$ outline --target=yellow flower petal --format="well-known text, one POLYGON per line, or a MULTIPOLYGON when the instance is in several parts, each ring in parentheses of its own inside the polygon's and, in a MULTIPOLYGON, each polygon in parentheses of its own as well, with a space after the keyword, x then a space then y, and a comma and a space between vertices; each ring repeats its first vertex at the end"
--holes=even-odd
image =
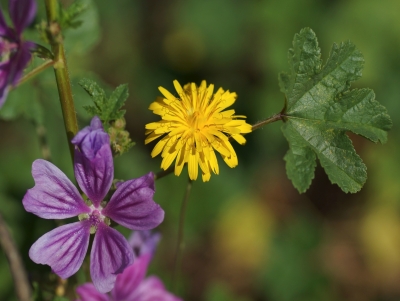
POLYGON ((169 91, 164 88, 160 86, 159 88, 158 86, 159 91, 164 95, 166 99, 171 101, 175 101, 176 97, 169 92, 169 91))
POLYGON ((198 175, 198 154, 195 150, 193 145, 192 148, 194 149, 190 152, 188 164, 189 176, 191 180, 196 180, 198 175))
POLYGON ((246 140, 242 135, 251 132, 252 126, 246 123, 244 115, 235 115, 234 109, 224 110, 236 102, 237 94, 220 88, 213 94, 214 88, 213 84, 208 85, 204 79, 198 87, 193 83, 188 83, 182 88, 178 81, 174 80, 173 85, 179 97, 176 97, 163 87, 158 87, 164 97, 159 97, 148 107, 153 113, 160 116, 161 120, 146 125, 146 135, 145 144, 149 143, 159 138, 162 138, 155 146, 151 154, 153 157, 161 154, 162 158, 161 168, 165 169, 169 168, 175 159, 175 175, 179 176, 187 163, 189 176, 193 180, 197 179, 200 166, 203 181, 209 181, 212 173, 219 174, 219 166, 215 151, 219 152, 228 166, 235 167, 238 163, 236 154, 230 142, 231 138, 240 144, 244 144, 246 140))

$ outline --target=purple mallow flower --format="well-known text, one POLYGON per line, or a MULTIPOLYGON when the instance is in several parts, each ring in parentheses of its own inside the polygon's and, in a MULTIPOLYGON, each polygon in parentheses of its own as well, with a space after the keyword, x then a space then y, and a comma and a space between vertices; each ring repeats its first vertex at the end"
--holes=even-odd
POLYGON ((0 56, 1 60, 0 65, 0 109, 4 103, 10 88, 18 82, 22 75, 23 70, 31 59, 31 55, 30 51, 35 47, 35 43, 28 41, 23 41, 21 36, 23 31, 33 20, 36 13, 36 2, 33 0, 9 0, 9 14, 14 25, 14 29, 7 26, 3 14, 1 7, 0 10, 0 56))
POLYGON ((149 231, 135 231, 130 238, 129 242, 135 253, 136 259, 132 265, 125 269, 123 273, 118 275, 115 284, 115 286, 110 295, 99 293, 92 283, 86 283, 78 287, 76 291, 80 298, 76 301, 181 301, 181 299, 173 295, 166 290, 162 282, 158 277, 152 276, 145 278, 148 266, 160 237, 158 233, 152 233, 149 231))
POLYGON ((117 275, 123 272, 125 268, 133 262, 135 255, 127 240, 116 230, 110 227, 110 219, 132 230, 148 230, 157 226, 163 221, 164 213, 160 206, 153 201, 154 189, 154 175, 150 173, 139 178, 126 181, 118 186, 108 203, 104 204, 103 200, 111 187, 113 176, 113 163, 111 150, 109 142, 109 136, 105 133, 98 117, 94 117, 90 125, 79 132, 72 141, 76 145, 74 169, 75 176, 79 186, 90 200, 84 201, 78 190, 71 182, 62 171, 50 162, 43 160, 37 160, 33 163, 32 174, 35 181, 35 186, 27 191, 23 199, 23 204, 26 210, 46 219, 62 219, 78 216, 80 221, 58 227, 39 238, 32 246, 29 252, 30 258, 36 263, 49 265, 56 274, 63 278, 67 278, 76 273, 82 264, 88 248, 90 234, 95 233, 93 244, 90 256, 90 270, 93 283, 99 292, 108 292, 113 288, 117 275))

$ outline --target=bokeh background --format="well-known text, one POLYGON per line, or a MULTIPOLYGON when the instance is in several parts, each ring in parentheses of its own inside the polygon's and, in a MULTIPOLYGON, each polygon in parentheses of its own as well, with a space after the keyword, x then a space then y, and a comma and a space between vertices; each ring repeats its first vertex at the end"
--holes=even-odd
MULTIPOLYGON (((202 0, 143 0, 87 1, 91 7, 79 18, 85 23, 78 29, 64 32, 68 59, 80 127, 86 126, 90 120, 81 106, 90 104, 90 99, 76 82, 81 78, 90 77, 111 88, 123 83, 129 83, 130 96, 126 105, 127 128, 136 144, 131 151, 115 159, 116 177, 122 179, 138 177, 149 171, 159 172, 160 157, 152 159, 150 153, 155 144, 144 145, 144 124, 159 119, 146 108, 159 94, 157 87, 161 85, 173 93, 172 80, 177 79, 182 84, 204 80, 237 93, 239 97, 233 107, 237 113, 246 115, 249 123, 254 123, 282 110, 284 97, 279 90, 277 74, 288 69, 287 56, 294 34, 304 27, 310 27, 317 33, 324 60, 328 57, 332 43, 350 40, 362 51, 366 62, 362 77, 352 86, 373 88, 377 98, 387 108, 394 124, 386 145, 375 144, 355 135, 350 135, 356 149, 368 167, 368 182, 358 194, 345 194, 335 185, 331 185, 323 170, 318 166, 312 185, 306 193, 299 194, 286 177, 283 157, 289 147, 280 130, 280 121, 247 135, 247 145, 235 146, 239 159, 239 167, 230 170, 220 159, 220 175, 211 177, 210 183, 194 182, 189 201, 185 224, 185 247, 177 290, 177 294, 190 301, 307 301, 366 300, 386 301, 400 300, 400 137, 398 113, 400 109, 400 23, 398 17, 400 2, 396 0, 367 1, 363 0, 202 0)), ((57 225, 54 221, 42 220, 24 211, 21 201, 27 189, 32 187, 31 163, 42 156, 35 120, 44 121, 47 140, 53 162, 72 179, 73 175, 52 69, 47 71, 11 93, 8 101, 21 104, 17 112, 6 105, 0 112, 0 209, 18 245, 30 277, 51 292, 55 286, 55 277, 49 274, 49 267, 36 265, 28 258, 28 249, 36 239, 57 225)), ((179 178, 171 175, 157 181, 155 199, 166 211, 165 222, 158 228, 163 237, 149 272, 160 276, 169 288, 171 283, 180 208, 187 182, 184 171, 179 178)), ((0 249, 0 300, 16 300, 5 254, 0 249)), ((67 295, 74 300, 73 285, 85 278, 81 273, 69 280, 67 295)), ((45 19, 44 5, 40 2, 36 25, 45 19)), ((26 37, 42 43, 33 25, 26 37)), ((29 69, 42 62, 36 58, 29 69)))

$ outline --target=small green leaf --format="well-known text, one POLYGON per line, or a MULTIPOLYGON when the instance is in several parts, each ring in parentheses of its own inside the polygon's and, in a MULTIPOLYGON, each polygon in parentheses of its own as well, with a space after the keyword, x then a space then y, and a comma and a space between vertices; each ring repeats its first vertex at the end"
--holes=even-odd
POLYGON ((62 14, 62 22, 61 26, 64 28, 71 28, 67 33, 64 43, 66 50, 70 55, 73 54, 81 55, 86 53, 91 50, 94 45, 99 41, 101 33, 100 34, 99 16, 95 0, 78 0, 72 3, 62 14))
POLYGON ((289 49, 289 60, 290 72, 280 74, 279 81, 281 90, 286 96, 285 123, 282 128, 284 134, 291 147, 285 157, 287 174, 300 193, 307 190, 314 176, 315 162, 317 157, 332 183, 336 183, 345 192, 356 192, 361 189, 367 178, 366 168, 361 159, 355 152, 350 139, 346 136, 346 131, 351 131, 372 141, 383 143, 387 141, 387 132, 391 127, 392 123, 386 109, 376 101, 373 91, 368 89, 350 90, 350 83, 360 77, 364 62, 362 55, 351 42, 344 42, 339 45, 334 44, 326 64, 323 67, 320 52, 315 34, 310 28, 306 28, 294 36, 293 49, 289 49))
POLYGON ((77 19, 88 7, 88 5, 84 3, 80 0, 76 0, 70 5, 65 9, 60 6, 60 25, 64 30, 68 28, 76 28, 80 26, 83 22, 82 21, 77 19))
POLYGON ((111 104, 113 104, 112 110, 111 110, 110 114, 115 117, 112 119, 117 119, 123 117, 125 113, 125 111, 121 111, 119 114, 118 112, 120 109, 124 104, 129 95, 128 88, 128 84, 124 84, 119 86, 115 89, 111 95, 109 100, 111 104), (118 116, 121 114, 122 112, 122 116, 118 116))
POLYGON ((107 97, 105 91, 94 81, 86 78, 80 80, 79 83, 86 92, 91 96, 95 106, 86 106, 84 107, 89 114, 89 115, 93 116, 97 115, 100 119, 106 123, 122 118, 125 114, 125 110, 121 110, 121 108, 125 103, 129 95, 128 90, 127 84, 120 85, 115 89, 109 97, 107 97))
POLYGON ((91 97, 94 103, 94 106, 84 106, 84 108, 91 117, 98 116, 103 123, 104 129, 110 134, 110 142, 116 155, 117 154, 121 154, 128 151, 134 144, 129 137, 129 133, 125 129, 126 123, 123 117, 126 111, 121 109, 129 95, 127 84, 119 85, 111 94, 109 98, 103 89, 95 82, 89 79, 83 79, 78 82, 91 97))
POLYGON ((79 85, 90 95, 95 105, 96 106, 86 106, 84 107, 91 116, 95 116, 96 115, 100 117, 103 120, 102 118, 104 109, 103 109, 107 104, 105 91, 94 81, 86 78, 79 80, 79 85))

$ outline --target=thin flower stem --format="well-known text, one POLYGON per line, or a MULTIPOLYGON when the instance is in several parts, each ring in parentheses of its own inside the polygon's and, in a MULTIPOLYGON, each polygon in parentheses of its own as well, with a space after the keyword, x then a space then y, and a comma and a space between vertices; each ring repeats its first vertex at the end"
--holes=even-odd
POLYGON ((59 17, 58 14, 58 0, 45 0, 46 10, 48 22, 52 51, 54 55, 54 69, 60 100, 68 142, 72 159, 74 158, 74 147, 71 142, 72 139, 78 131, 78 127, 76 114, 73 99, 70 80, 67 67, 67 63, 64 51, 64 48, 62 40, 61 30, 57 22, 59 17))
POLYGON ((22 77, 19 81, 14 87, 15 88, 19 86, 27 81, 31 79, 40 73, 45 70, 49 67, 55 64, 53 60, 49 60, 51 61, 47 61, 34 69, 22 77))
POLYGON ((173 166, 172 166, 165 170, 162 170, 156 174, 155 173, 154 180, 156 180, 160 179, 172 173, 173 172, 175 167, 173 166))
POLYGON ((23 301, 31 301, 31 289, 25 269, 22 262, 21 257, 17 249, 14 241, 1 214, 0 215, 0 245, 2 249, 3 249, 9 263, 10 269, 15 287, 17 299, 23 301))
POLYGON ((252 126, 252 131, 254 131, 268 124, 279 120, 283 120, 284 116, 282 113, 278 113, 266 119, 259 122, 258 122, 252 126))
POLYGON ((179 221, 178 232, 177 244, 176 247, 174 263, 172 279, 172 286, 171 284, 172 291, 176 292, 177 281, 179 272, 179 268, 182 255, 184 247, 184 240, 183 242, 184 234, 184 226, 186 210, 189 197, 192 186, 192 180, 188 179, 188 183, 187 185, 185 194, 182 202, 179 221))

